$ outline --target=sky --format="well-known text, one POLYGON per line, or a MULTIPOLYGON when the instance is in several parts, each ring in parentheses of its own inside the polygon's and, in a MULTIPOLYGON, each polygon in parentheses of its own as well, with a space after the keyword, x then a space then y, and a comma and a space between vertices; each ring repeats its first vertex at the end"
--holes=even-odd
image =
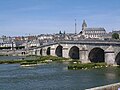
POLYGON ((4 35, 9 36, 21 36, 30 35, 49 34, 57 33, 60 31, 68 33, 74 33, 75 31, 75 20, 76 18, 77 28, 77 32, 78 34, 81 30, 81 28, 83 20, 86 20, 88 27, 103 27, 105 28, 107 32, 109 32, 113 30, 120 30, 120 0, 0 0, 0 36, 4 35))

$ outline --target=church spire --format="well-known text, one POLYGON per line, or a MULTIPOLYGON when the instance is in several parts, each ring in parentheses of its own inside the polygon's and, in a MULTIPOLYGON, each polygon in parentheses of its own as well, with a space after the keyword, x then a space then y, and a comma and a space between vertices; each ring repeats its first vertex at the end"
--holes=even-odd
POLYGON ((87 25, 85 21, 86 20, 83 20, 82 29, 83 31, 87 26, 87 25))

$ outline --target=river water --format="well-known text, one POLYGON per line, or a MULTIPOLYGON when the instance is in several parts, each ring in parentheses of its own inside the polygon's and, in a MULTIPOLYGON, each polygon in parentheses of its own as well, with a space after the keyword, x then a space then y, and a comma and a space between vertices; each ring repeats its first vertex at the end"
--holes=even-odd
POLYGON ((22 59, 29 60, 33 59, 32 60, 36 58, 33 56, 25 57, 27 56, 0 56, 0 60, 21 60, 22 59))
POLYGON ((67 69, 67 65, 60 63, 51 63, 49 64, 41 65, 33 67, 22 67, 18 64, 1 64, 0 67, 0 90, 84 90, 84 89, 98 86, 103 85, 114 83, 116 83, 120 81, 120 68, 104 68, 98 69, 80 70, 69 70, 67 69))

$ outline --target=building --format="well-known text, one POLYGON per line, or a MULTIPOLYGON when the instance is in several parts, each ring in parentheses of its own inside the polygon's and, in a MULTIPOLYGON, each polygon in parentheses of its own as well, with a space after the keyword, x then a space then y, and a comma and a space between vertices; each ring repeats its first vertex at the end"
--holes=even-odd
POLYGON ((14 42, 0 42, 0 49, 11 49, 12 50, 15 46, 16 48, 16 43, 14 42))
POLYGON ((53 39, 53 35, 51 34, 40 34, 42 35, 38 35, 37 38, 40 40, 52 40, 53 39))
POLYGON ((9 37, 3 36, 1 37, 0 38, 0 49, 14 49, 12 48, 16 47, 16 43, 14 41, 13 42, 11 37, 9 37))
POLYGON ((85 38, 91 38, 100 39, 100 37, 106 34, 106 30, 105 29, 100 27, 101 28, 96 28, 92 27, 94 28, 88 28, 87 26, 87 22, 86 24, 85 20, 83 20, 82 29, 82 36, 83 34, 85 38))

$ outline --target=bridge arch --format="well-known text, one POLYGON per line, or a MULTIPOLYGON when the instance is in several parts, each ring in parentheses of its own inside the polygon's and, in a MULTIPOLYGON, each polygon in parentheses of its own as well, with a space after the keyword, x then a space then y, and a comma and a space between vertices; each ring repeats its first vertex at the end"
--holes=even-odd
POLYGON ((116 55, 115 60, 116 64, 119 65, 120 65, 120 52, 116 55))
POLYGON ((59 57, 63 57, 63 53, 62 49, 63 51, 63 46, 59 45, 59 47, 58 45, 55 51, 55 54, 59 57))
POLYGON ((93 48, 90 52, 88 56, 88 59, 92 62, 96 63, 101 62, 105 62, 105 55, 104 50, 98 47, 94 47, 96 48, 93 48))
POLYGON ((46 54, 49 55, 50 55, 50 49, 52 48, 48 47, 47 50, 46 54))
POLYGON ((76 46, 74 46, 70 48, 69 53, 69 57, 73 59, 79 59, 79 48, 76 46))
POLYGON ((42 49, 40 49, 40 55, 42 55, 42 49))

